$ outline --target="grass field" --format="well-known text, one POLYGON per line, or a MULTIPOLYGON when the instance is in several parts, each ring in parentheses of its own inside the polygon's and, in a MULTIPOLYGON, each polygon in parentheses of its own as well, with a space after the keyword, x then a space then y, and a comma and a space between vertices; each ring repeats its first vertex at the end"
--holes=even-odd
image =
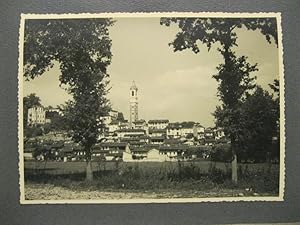
MULTIPOLYGON (((41 161, 25 161, 25 173, 31 170, 42 170, 46 173, 55 175, 81 173, 85 172, 86 164, 85 162, 79 162, 81 161, 73 162, 41 161)), ((178 170, 178 162, 118 162, 120 163, 106 161, 101 163, 93 162, 92 167, 93 171, 109 171, 118 169, 119 170, 125 169, 129 167, 137 167, 143 170, 165 170, 167 171, 178 170)), ((231 164, 229 163, 216 162, 206 161, 196 161, 194 162, 181 162, 183 167, 191 166, 192 165, 200 169, 204 173, 208 173, 211 166, 213 166, 225 172, 230 171, 231 169, 231 164)), ((270 164, 264 163, 258 164, 238 164, 243 169, 247 168, 248 172, 255 172, 269 169, 270 164)), ((278 171, 278 164, 271 164, 272 171, 278 171)))
MULTIPOLYGON (((227 163, 205 161, 189 162, 152 162, 103 162, 101 163, 93 162, 94 181, 89 183, 85 181, 85 162, 56 162, 52 161, 46 162, 26 161, 24 170, 25 180, 25 188, 28 199, 46 198, 46 197, 38 193, 44 193, 42 186, 49 189, 53 189, 54 193, 60 193, 54 190, 61 190, 70 196, 66 198, 76 198, 78 193, 90 193, 97 197, 102 196, 115 196, 106 193, 118 193, 118 196, 124 196, 119 193, 132 193, 131 197, 138 196, 142 193, 152 193, 150 196, 188 197, 223 196, 248 196, 250 195, 277 196, 279 187, 279 164, 240 164, 238 172, 239 174, 239 180, 238 185, 231 184, 231 165, 227 163)), ((60 196, 54 195, 47 198, 59 199, 60 196)))

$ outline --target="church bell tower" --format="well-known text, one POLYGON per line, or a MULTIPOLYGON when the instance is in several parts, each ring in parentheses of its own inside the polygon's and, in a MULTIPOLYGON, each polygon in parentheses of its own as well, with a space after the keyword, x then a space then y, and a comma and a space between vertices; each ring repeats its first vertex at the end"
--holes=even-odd
POLYGON ((137 93, 138 89, 134 81, 133 80, 132 86, 130 88, 130 128, 133 128, 133 122, 137 121, 138 119, 138 98, 137 93))

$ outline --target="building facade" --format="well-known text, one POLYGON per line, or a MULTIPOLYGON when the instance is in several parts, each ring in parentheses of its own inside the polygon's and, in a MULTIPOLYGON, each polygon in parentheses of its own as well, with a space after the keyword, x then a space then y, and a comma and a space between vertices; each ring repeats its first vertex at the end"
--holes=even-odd
POLYGON ((157 119, 153 120, 149 120, 148 123, 149 129, 163 129, 167 128, 168 124, 169 124, 169 120, 165 119, 157 119))
POLYGON ((27 123, 29 126, 33 126, 38 125, 45 124, 46 120, 45 111, 43 107, 33 107, 28 109, 28 114, 27 123))

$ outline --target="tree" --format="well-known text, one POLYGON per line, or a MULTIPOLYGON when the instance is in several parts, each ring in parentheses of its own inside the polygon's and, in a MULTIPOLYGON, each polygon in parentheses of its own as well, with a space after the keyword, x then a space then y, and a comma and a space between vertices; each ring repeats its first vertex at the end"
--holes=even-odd
POLYGON ((46 117, 48 120, 49 118, 51 122, 49 123, 47 127, 49 131, 65 131, 67 126, 64 119, 63 115, 61 114, 63 106, 57 106, 57 109, 53 110, 54 109, 52 106, 48 106, 46 109, 46 117))
POLYGON ((212 147, 212 151, 210 153, 210 157, 211 161, 222 162, 230 162, 232 157, 231 148, 231 146, 230 145, 226 143, 227 144, 217 144, 212 147))
POLYGON ((240 142, 240 126, 242 122, 240 119, 240 104, 243 98, 249 89, 253 88, 253 79, 248 75, 257 69, 255 65, 253 66, 249 64, 244 56, 237 58, 232 48, 238 44, 236 42, 237 38, 236 29, 244 27, 249 30, 254 30, 258 29, 265 37, 270 44, 272 37, 277 45, 277 26, 275 18, 161 18, 161 24, 168 26, 172 23, 176 23, 180 29, 175 38, 170 44, 173 48, 175 52, 190 49, 196 54, 200 52, 198 45, 198 41, 206 45, 209 51, 214 43, 220 46, 218 50, 223 57, 224 63, 217 68, 219 73, 213 76, 219 83, 218 94, 222 102, 222 106, 217 107, 215 114, 217 123, 222 124, 226 135, 231 139, 231 148, 233 157, 232 164, 232 181, 236 184, 238 179, 237 174, 237 161, 238 149, 240 142))
POLYGON ((223 128, 225 133, 229 138, 231 142, 231 150, 233 159, 232 162, 232 179, 236 184, 237 180, 237 173, 238 151, 242 149, 242 145, 241 138, 243 137, 244 125, 245 122, 243 117, 242 106, 244 98, 248 91, 255 87, 254 82, 254 77, 250 77, 250 73, 257 70, 256 65, 253 66, 246 62, 246 57, 243 56, 238 58, 230 51, 227 52, 225 63, 217 67, 219 73, 213 76, 219 83, 218 90, 218 95, 223 105, 217 107, 214 115, 216 119, 216 125, 223 128))
POLYGON ((23 98, 23 124, 26 129, 27 125, 28 111, 29 107, 30 108, 41 106, 41 101, 39 97, 34 93, 31 93, 31 94, 23 98))
POLYGON ((107 68, 111 61, 112 56, 111 51, 111 42, 108 29, 114 22, 110 19, 100 19, 70 19, 60 20, 56 19, 50 20, 26 20, 25 27, 24 56, 24 77, 29 80, 41 75, 48 69, 52 67, 55 63, 59 63, 61 73, 59 78, 60 82, 71 95, 73 100, 68 101, 64 113, 64 117, 68 127, 71 131, 72 139, 76 142, 81 144, 85 150, 87 166, 86 173, 86 180, 93 180, 91 165, 91 148, 96 142, 101 130, 102 124, 100 120, 100 116, 105 115, 108 108, 108 100, 106 99, 108 79, 107 68))
POLYGON ((244 159, 249 159, 253 161, 263 162, 269 159, 278 149, 273 145, 272 141, 273 137, 277 136, 277 122, 278 118, 277 109, 278 105, 276 101, 272 98, 273 96, 259 86, 258 86, 253 94, 248 95, 242 107, 244 126, 243 144, 244 148, 242 154, 244 159))
MULTIPOLYGON (((92 148, 97 141, 100 133, 104 132, 105 126, 99 118, 106 115, 109 110, 109 105, 106 96, 105 84, 98 82, 93 83, 92 78, 90 83, 86 83, 82 80, 82 86, 78 87, 77 91, 73 95, 74 100, 68 101, 64 110, 64 118, 66 122, 68 129, 72 131, 72 137, 74 141, 81 144, 84 148, 85 153, 86 157, 87 167, 86 176, 87 180, 92 180, 91 156, 91 152, 92 148)), ((95 76, 96 79, 101 79, 101 77, 95 76)))
POLYGON ((28 127, 27 126, 25 130, 24 128, 24 135, 26 138, 30 138, 39 136, 43 135, 43 129, 39 124, 38 126, 28 127))
POLYGON ((279 80, 278 79, 274 79, 273 84, 269 84, 269 87, 277 94, 277 98, 279 98, 279 80))
POLYGON ((53 114, 53 116, 49 119, 51 119, 50 128, 51 130, 56 131, 61 131, 66 130, 66 126, 65 121, 63 116, 57 113, 58 114, 53 114))
POLYGON ((117 121, 122 122, 125 120, 124 117, 123 113, 122 112, 118 112, 117 119, 117 121))
POLYGON ((279 159, 280 153, 280 88, 279 81, 278 79, 274 79, 273 84, 269 84, 270 88, 272 89, 274 93, 273 92, 272 96, 275 102, 275 110, 277 117, 277 121, 276 138, 274 138, 278 140, 274 140, 273 144, 275 151, 271 152, 274 153, 271 155, 272 159, 279 159))
POLYGON ((275 108, 278 120, 277 123, 278 121, 278 134, 279 132, 279 125, 280 109, 280 94, 279 85, 279 81, 278 79, 274 79, 273 84, 269 84, 269 87, 273 90, 274 94, 272 94, 272 98, 274 99, 276 108, 275 108))

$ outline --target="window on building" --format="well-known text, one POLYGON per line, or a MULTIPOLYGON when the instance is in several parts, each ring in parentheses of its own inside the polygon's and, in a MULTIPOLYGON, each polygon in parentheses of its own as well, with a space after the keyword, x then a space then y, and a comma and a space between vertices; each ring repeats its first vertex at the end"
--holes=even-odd
POLYGON ((132 91, 132 96, 134 96, 134 91, 132 91))

